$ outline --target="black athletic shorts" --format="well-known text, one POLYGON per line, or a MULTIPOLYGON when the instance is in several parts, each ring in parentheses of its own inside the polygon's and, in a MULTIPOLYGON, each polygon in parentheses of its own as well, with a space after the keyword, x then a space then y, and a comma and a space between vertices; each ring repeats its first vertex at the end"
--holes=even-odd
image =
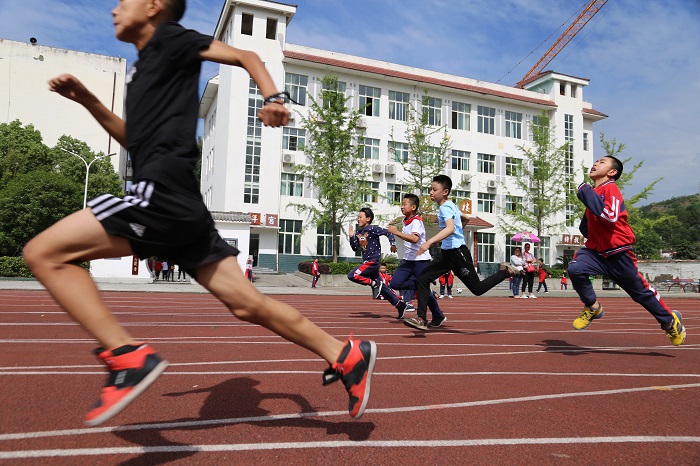
POLYGON ((154 256, 173 261, 194 276, 198 266, 214 262, 229 256, 235 256, 240 252, 224 241, 216 230, 212 216, 201 199, 170 190, 164 185, 146 180, 133 185, 129 194, 121 198, 108 194, 104 194, 91 199, 87 205, 109 234, 128 239, 135 254, 141 259, 154 256))

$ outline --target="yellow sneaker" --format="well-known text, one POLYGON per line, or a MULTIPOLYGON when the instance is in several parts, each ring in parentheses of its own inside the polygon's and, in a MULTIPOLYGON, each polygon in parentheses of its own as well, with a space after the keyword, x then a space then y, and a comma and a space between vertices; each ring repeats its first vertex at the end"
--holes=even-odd
POLYGON ((592 320, 601 318, 604 314, 604 311, 602 305, 599 305, 598 309, 594 310, 586 306, 583 310, 578 318, 573 321, 573 327, 578 330, 582 330, 587 328, 591 323, 592 320))
POLYGON ((670 328, 664 329, 667 335, 670 339, 673 345, 680 346, 684 341, 686 337, 686 332, 684 327, 682 324, 682 317, 680 311, 672 311, 673 319, 672 323, 670 328))

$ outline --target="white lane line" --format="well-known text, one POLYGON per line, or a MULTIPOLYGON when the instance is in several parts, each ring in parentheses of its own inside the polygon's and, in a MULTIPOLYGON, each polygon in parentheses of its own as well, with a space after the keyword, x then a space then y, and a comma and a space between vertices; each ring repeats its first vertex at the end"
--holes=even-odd
MULTIPOLYGON (((116 427, 103 427, 30 432, 22 433, 0 434, 0 441, 34 439, 38 438, 96 434, 121 431, 160 430, 220 425, 227 425, 262 422, 313 417, 324 417, 347 416, 347 411, 329 411, 325 412, 308 412, 236 418, 153 423, 149 424, 128 425, 116 427)), ((605 396, 639 392, 658 391, 677 389, 700 388, 700 383, 659 386, 652 386, 621 389, 551 394, 509 398, 440 404, 367 409, 364 413, 371 414, 399 413, 450 409, 455 409, 493 405, 578 397, 605 396)))
POLYGON ((133 455, 155 453, 210 452, 272 451, 277 450, 337 448, 427 448, 499 446, 540 445, 603 444, 620 443, 700 443, 700 436, 619 436, 617 437, 582 437, 544 438, 483 439, 447 440, 406 440, 293 442, 199 445, 176 445, 145 447, 128 447, 32 450, 0 452, 0 459, 17 459, 55 457, 73 457, 107 455, 133 455))

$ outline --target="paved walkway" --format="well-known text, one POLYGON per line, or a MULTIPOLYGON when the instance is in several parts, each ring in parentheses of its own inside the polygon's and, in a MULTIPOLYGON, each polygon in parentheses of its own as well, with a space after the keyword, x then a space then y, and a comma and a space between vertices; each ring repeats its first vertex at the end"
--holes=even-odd
MULTIPOLYGON (((309 281, 292 274, 259 274, 255 279, 254 284, 262 293, 270 295, 319 295, 346 296, 369 295, 369 288, 349 283, 347 287, 319 287, 312 289, 309 281)), ((134 278, 101 278, 96 280, 99 289, 103 291, 144 292, 160 292, 207 293, 207 290, 195 282, 164 282, 160 281, 152 282, 146 279, 134 278)), ((0 277, 0 289, 37 290, 45 289, 40 283, 32 279, 13 279, 0 277)), ((540 298, 555 297, 576 297, 576 293, 571 289, 566 292, 558 290, 554 290, 550 288, 550 292, 537 294, 540 298)), ((682 297, 700 299, 700 293, 662 292, 664 298, 682 297)), ((602 297, 610 296, 623 297, 627 296, 625 292, 620 290, 596 290, 597 294, 602 297)), ((489 291, 485 296, 510 296, 510 291, 504 288, 489 291)), ((467 289, 461 294, 454 293, 455 298, 474 297, 467 289)))

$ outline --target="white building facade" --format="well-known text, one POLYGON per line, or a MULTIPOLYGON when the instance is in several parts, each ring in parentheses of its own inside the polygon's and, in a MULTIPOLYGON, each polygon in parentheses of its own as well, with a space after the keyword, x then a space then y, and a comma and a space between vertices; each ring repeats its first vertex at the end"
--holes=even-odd
MULTIPOLYGON (((376 215, 391 219, 400 215, 399 207, 388 200, 401 200, 404 169, 389 149, 390 140, 401 142, 406 132, 405 105, 418 105, 426 89, 431 97, 431 118, 436 127, 445 126, 451 141, 444 173, 453 179, 452 200, 470 202, 474 228, 468 227, 467 244, 478 259, 481 273, 491 273, 497 264, 509 258, 513 247, 508 234, 499 230, 499 215, 513 200, 506 192, 515 190, 516 165, 523 156, 517 146, 530 144, 529 123, 544 110, 555 128, 556 146, 572 142, 567 165, 577 180, 584 178, 580 167, 593 163, 593 123, 607 117, 582 98, 588 80, 551 72, 537 76, 520 89, 452 75, 286 43, 286 29, 296 12, 296 6, 262 0, 226 1, 215 32, 215 38, 236 47, 256 51, 280 89, 286 88, 300 105, 291 105, 294 118, 285 128, 264 128, 255 116, 262 105, 262 97, 244 70, 222 65, 220 75, 210 80, 201 99, 200 114, 204 121, 201 189, 208 207, 213 211, 250 213, 249 237, 237 241, 250 247, 241 254, 254 256, 255 265, 285 272, 295 271, 299 261, 330 256, 330 236, 320 227, 303 230, 305 215, 296 213, 289 203, 316 203, 314 190, 291 167, 308 162, 303 151, 306 135, 300 120, 309 110, 311 98, 320 99, 323 76, 333 73, 344 88, 349 106, 363 111, 365 156, 372 176, 368 181, 377 192, 376 201, 369 203, 376 215)), ((546 264, 553 264, 558 256, 571 256, 582 243, 576 220, 569 211, 560 213, 562 221, 569 214, 568 228, 544 234, 541 252, 546 264)), ((343 238, 340 257, 357 257, 343 238)))

